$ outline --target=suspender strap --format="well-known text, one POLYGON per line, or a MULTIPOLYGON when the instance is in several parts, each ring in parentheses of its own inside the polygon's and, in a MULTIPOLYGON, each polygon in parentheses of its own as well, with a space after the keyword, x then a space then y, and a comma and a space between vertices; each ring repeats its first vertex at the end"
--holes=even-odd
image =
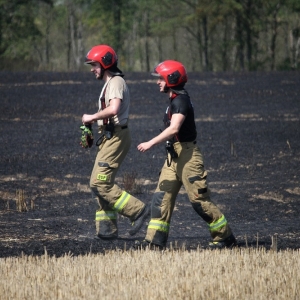
MULTIPOLYGON (((172 100, 178 96, 178 94, 174 93, 173 93, 170 99, 170 103, 168 111, 168 119, 171 121, 172 116, 171 111, 171 104, 172 100)), ((178 136, 178 134, 176 134, 175 133, 174 138, 176 142, 180 142, 178 136)))
MULTIPOLYGON (((104 110, 106 107, 105 99, 106 87, 105 88, 103 92, 101 99, 100 97, 101 103, 101 110, 104 110)), ((104 118, 106 119, 103 119, 103 125, 107 125, 108 123, 108 118, 104 118)))

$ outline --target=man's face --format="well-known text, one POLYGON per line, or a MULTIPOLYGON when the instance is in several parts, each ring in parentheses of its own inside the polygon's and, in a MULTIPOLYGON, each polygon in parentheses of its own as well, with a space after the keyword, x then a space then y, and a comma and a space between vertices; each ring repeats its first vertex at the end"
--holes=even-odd
POLYGON ((166 87, 166 81, 161 77, 159 77, 157 81, 158 86, 159 84, 160 92, 164 92, 165 93, 167 88, 166 87))
POLYGON ((102 79, 101 76, 101 68, 100 64, 101 63, 95 62, 90 64, 91 66, 91 72, 94 73, 94 74, 97 80, 98 78, 98 80, 102 79))

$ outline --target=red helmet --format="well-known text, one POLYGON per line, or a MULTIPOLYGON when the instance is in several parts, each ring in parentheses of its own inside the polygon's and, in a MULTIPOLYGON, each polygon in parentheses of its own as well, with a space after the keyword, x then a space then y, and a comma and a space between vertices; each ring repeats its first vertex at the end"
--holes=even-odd
POLYGON ((98 45, 93 47, 92 47, 88 53, 87 54, 85 59, 85 63, 88 64, 95 62, 99 62, 101 66, 103 69, 107 69, 111 67, 112 66, 117 64, 118 58, 116 52, 110 46, 106 45, 98 45))
POLYGON ((166 86, 169 87, 174 87, 178 86, 183 85, 187 82, 187 73, 185 68, 183 64, 177 61, 171 60, 167 60, 163 62, 162 62, 156 66, 153 73, 151 74, 154 76, 159 76, 163 78, 166 82, 166 86))

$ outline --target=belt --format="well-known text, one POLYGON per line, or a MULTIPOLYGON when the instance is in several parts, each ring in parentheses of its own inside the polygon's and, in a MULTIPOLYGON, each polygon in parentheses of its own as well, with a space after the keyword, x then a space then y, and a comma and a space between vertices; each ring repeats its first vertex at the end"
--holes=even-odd
POLYGON ((194 142, 182 142, 179 144, 189 146, 197 144, 196 143, 196 141, 192 141, 194 142))
POLYGON ((187 145, 196 144, 197 143, 196 140, 195 141, 187 142, 176 142, 173 144, 178 144, 176 143, 183 145, 187 145))
MULTIPOLYGON (((128 126, 126 125, 121 125, 123 126, 117 125, 114 127, 115 132, 116 131, 122 130, 128 128, 128 126)), ((107 125, 102 125, 98 127, 98 130, 101 131, 105 130, 105 126, 107 125)))
POLYGON ((117 132, 124 129, 128 128, 128 126, 126 125, 121 126, 117 125, 116 127, 115 125, 114 131, 117 132))
POLYGON ((176 152, 177 150, 178 155, 182 149, 189 149, 189 148, 194 146, 196 143, 196 141, 191 141, 193 142, 175 142, 173 145, 176 152))

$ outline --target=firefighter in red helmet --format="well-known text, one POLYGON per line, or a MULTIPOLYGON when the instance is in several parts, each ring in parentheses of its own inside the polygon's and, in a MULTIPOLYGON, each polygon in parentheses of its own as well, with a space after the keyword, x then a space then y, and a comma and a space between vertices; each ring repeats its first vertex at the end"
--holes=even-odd
POLYGON ((150 206, 145 204, 125 191, 115 184, 115 178, 120 166, 127 154, 131 144, 131 137, 128 125, 129 114, 130 96, 127 84, 123 78, 124 75, 117 65, 118 61, 117 55, 113 49, 107 45, 97 45, 90 50, 86 56, 85 63, 91 66, 91 72, 95 75, 96 79, 103 80, 104 84, 99 99, 99 108, 97 112, 93 114, 83 114, 82 119, 82 124, 90 126, 97 121, 100 136, 96 144, 98 148, 97 154, 90 179, 90 188, 95 195, 98 201, 99 207, 96 213, 96 233, 99 238, 104 239, 116 239, 118 235, 117 213, 129 218, 133 225, 129 232, 132 235, 136 234, 150 216, 150 206))
POLYGON ((169 105, 164 116, 165 130, 147 142, 142 143, 137 146, 138 151, 145 152, 155 145, 165 142, 167 153, 167 158, 162 168, 157 186, 152 199, 151 212, 151 218, 147 230, 145 240, 137 243, 136 247, 157 247, 161 249, 165 247, 168 239, 171 218, 175 204, 176 197, 182 185, 184 186, 192 206, 198 215, 207 223, 211 236, 212 240, 209 244, 209 248, 222 248, 236 246, 236 240, 225 217, 217 206, 211 201, 206 179, 208 174, 204 168, 202 153, 196 143, 197 134, 195 122, 193 106, 187 91, 183 88, 188 79, 186 69, 182 63, 172 60, 167 60, 156 66, 152 75, 157 77, 157 83, 161 92, 168 94, 170 101, 169 105))

